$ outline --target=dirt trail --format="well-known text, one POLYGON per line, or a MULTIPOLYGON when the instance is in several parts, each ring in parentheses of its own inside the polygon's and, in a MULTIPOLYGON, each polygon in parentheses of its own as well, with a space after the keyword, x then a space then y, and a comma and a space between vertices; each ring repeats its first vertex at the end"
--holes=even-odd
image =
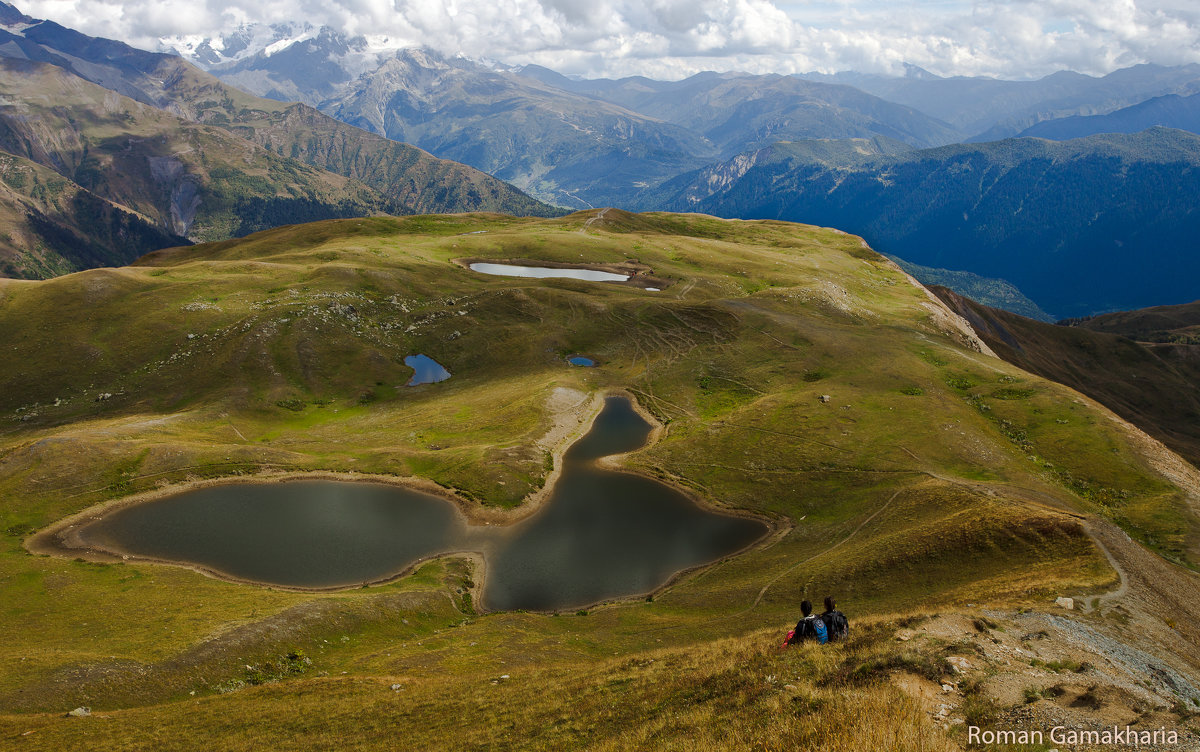
POLYGON ((1079 520, 1083 530, 1107 559, 1119 578, 1119 585, 1114 589, 1103 593, 1075 596, 1077 611, 1099 619, 1091 623, 1101 632, 1120 639, 1122 635, 1137 634, 1139 646, 1153 649, 1158 656, 1193 677, 1200 677, 1200 653, 1194 646, 1200 645, 1200 576, 1165 560, 1134 541, 1114 523, 1094 515, 1082 514, 1052 495, 1025 487, 966 481, 925 470, 926 475, 993 498, 1006 498, 1018 503, 1067 514, 1079 520))
POLYGON ((606 207, 599 210, 596 215, 586 220, 578 232, 584 233, 589 229, 591 225, 604 217, 610 208, 606 207))
POLYGON ((1093 518, 1084 523, 1084 528, 1114 564, 1123 581, 1117 590, 1093 598, 1095 615, 1109 617, 1125 623, 1116 628, 1123 633, 1140 635, 1139 644, 1149 640, 1164 650, 1160 651, 1188 664, 1193 676, 1200 676, 1200 654, 1195 646, 1200 646, 1200 576, 1168 562, 1139 545, 1113 523, 1093 518))
MULTIPOLYGON (((1022 504, 1069 515, 1079 520, 1084 531, 1106 558, 1119 577, 1120 583, 1114 590, 1074 598, 1081 612, 1113 616, 1132 621, 1140 632, 1169 654, 1178 656, 1194 669, 1200 669, 1200 651, 1179 649, 1181 645, 1200 645, 1200 576, 1165 560, 1136 543, 1114 523, 1094 515, 1081 513, 1062 499, 1045 492, 1021 486, 959 479, 924 469, 919 471, 931 477, 988 497, 1006 499, 1022 504)), ((920 463, 919 457, 905 447, 897 446, 920 463)))
POLYGON ((852 531, 845 537, 822 551, 806 559, 796 563, 779 573, 765 584, 751 605, 737 615, 739 616, 749 612, 759 605, 769 589, 781 579, 799 567, 831 552, 848 542, 853 538, 869 523, 888 508, 895 499, 905 488, 897 491, 878 509, 864 520, 852 531))

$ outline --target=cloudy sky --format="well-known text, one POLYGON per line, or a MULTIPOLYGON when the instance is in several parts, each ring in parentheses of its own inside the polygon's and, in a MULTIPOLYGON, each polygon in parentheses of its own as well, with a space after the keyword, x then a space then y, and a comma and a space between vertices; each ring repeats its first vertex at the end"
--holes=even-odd
POLYGON ((357 34, 387 35, 392 45, 418 45, 515 64, 533 62, 567 73, 618 75, 640 74, 674 79, 702 70, 746 70, 754 72, 860 71, 897 73, 906 61, 943 75, 988 75, 1006 78, 1038 77, 1063 68, 1097 75, 1145 61, 1169 65, 1200 61, 1200 0, 915 0, 909 3, 872 0, 25 0, 15 1, 22 11, 97 35, 121 39, 140 47, 155 48, 160 38, 184 35, 217 35, 243 23, 303 20, 357 34))

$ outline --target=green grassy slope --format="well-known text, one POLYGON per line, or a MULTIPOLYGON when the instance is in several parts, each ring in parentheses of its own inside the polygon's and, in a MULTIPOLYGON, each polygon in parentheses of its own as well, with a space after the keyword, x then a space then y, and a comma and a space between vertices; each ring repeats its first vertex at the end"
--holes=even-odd
POLYGON ((1200 352, 1195 344, 1188 344, 1186 340, 1169 344, 1140 343, 1109 330, 1125 327, 1151 335, 1158 333, 1180 338, 1187 329, 1189 316, 1196 306, 1176 306, 1104 315, 1075 326, 1048 324, 984 306, 944 288, 933 288, 937 295, 963 316, 998 355, 1022 368, 1075 388, 1100 402, 1160 440, 1194 464, 1200 464, 1200 352), (1177 329, 1160 329, 1174 323, 1177 329), (1095 331, 1087 325, 1096 320, 1095 331))
MULTIPOLYGON (((277 229, 239 240, 155 252, 132 267, 78 273, 47 281, 0 280, 0 385, 0 578, 5 592, 0 660, 17 669, 0 674, 0 727, 48 748, 67 742, 135 750, 152 734, 157 748, 287 746, 318 748, 335 737, 371 748, 403 736, 414 748, 444 748, 448 740, 512 748, 541 728, 540 744, 677 744, 745 746, 771 737, 800 744, 848 726, 863 705, 881 709, 880 733, 921 741, 905 748, 945 749, 945 736, 855 661, 889 661, 884 632, 852 656, 763 653, 794 619, 798 601, 835 592, 852 618, 972 604, 1034 604, 1111 586, 1116 578, 1081 526, 1082 518, 1117 518, 1134 536, 1195 562, 1197 529, 1183 492, 1161 477, 1128 432, 1076 393, 971 349, 922 290, 852 236, 802 225, 611 211, 544 220, 478 215, 341 220, 277 229), (471 508, 514 508, 546 478, 545 453, 534 442, 551 426, 548 399, 558 390, 627 389, 667 427, 660 441, 623 461, 717 503, 777 518, 781 532, 770 544, 683 578, 651 599, 602 607, 583 615, 475 614, 463 595, 482 574, 455 560, 433 562, 393 584, 334 594, 300 594, 226 583, 180 568, 132 562, 100 564, 27 554, 22 543, 33 531, 97 503, 180 481, 279 469, 422 476, 460 493, 471 508), (625 285, 484 277, 452 262, 463 257, 605 263, 638 260, 672 283, 660 293, 625 285), (759 689, 765 674, 810 673, 811 704, 782 706, 759 689), (446 382, 408 389, 404 355, 429 354, 455 374, 446 382), (67 728, 48 715, 83 704, 113 712, 122 724, 67 728), (562 359, 574 351, 595 356, 600 368, 572 369, 562 359), (657 680, 630 673, 653 662, 669 671, 657 680)), ((858 738, 845 749, 879 749, 880 739, 858 738)), ((1191 621, 1180 620, 1185 640, 1199 638, 1191 621)))

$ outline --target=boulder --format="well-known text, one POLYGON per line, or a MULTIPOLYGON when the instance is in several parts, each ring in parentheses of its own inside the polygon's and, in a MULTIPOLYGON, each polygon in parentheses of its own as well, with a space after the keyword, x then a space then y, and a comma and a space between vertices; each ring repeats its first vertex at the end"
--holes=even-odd
POLYGON ((946 659, 954 671, 959 674, 964 674, 971 669, 971 665, 965 657, 951 656, 946 659))

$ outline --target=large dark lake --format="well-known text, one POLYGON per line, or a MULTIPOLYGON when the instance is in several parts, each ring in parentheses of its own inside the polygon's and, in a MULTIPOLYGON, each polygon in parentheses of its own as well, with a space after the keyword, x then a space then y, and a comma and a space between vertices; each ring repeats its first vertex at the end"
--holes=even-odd
POLYGON ((769 528, 760 521, 721 514, 701 507, 669 486, 645 477, 601 468, 596 459, 642 447, 651 429, 625 397, 609 397, 590 431, 566 451, 562 472, 549 497, 535 514, 511 526, 471 526, 452 502, 419 491, 372 483, 313 481, 215 486, 120 509, 82 528, 81 541, 115 552, 201 566, 233 577, 290 587, 335 588, 380 580, 405 570, 420 559, 451 552, 482 553, 486 563, 482 606, 494 610, 551 610, 575 608, 607 599, 652 591, 678 572, 737 552, 764 536, 769 528))

